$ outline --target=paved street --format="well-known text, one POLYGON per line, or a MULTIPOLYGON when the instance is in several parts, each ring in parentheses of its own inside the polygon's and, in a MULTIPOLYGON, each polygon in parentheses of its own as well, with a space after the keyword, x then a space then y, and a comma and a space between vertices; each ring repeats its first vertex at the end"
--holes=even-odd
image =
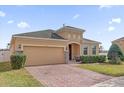
POLYGON ((95 85, 92 86, 95 87, 124 87, 124 76, 120 76, 122 77, 116 77, 112 79, 99 83, 95 85))

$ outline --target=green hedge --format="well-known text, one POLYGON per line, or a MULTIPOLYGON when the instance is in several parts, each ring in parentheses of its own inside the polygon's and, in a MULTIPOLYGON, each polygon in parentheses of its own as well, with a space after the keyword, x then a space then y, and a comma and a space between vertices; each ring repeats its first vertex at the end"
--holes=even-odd
POLYGON ((102 55, 98 56, 81 56, 81 59, 82 63, 102 63, 106 61, 106 56, 102 55))
POLYGON ((19 69, 24 67, 26 59, 26 55, 25 55, 22 53, 17 53, 19 54, 15 54, 11 55, 10 60, 11 58, 11 63, 12 69, 19 69))
POLYGON ((121 61, 124 61, 124 56, 122 56, 120 57, 121 61))

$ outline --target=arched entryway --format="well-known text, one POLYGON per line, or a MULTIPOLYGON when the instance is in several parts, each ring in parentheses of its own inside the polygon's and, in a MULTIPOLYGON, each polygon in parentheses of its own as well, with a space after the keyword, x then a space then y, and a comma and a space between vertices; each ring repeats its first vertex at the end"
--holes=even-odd
POLYGON ((80 44, 74 43, 70 43, 69 45, 68 43, 68 48, 69 56, 69 60, 73 60, 75 57, 79 57, 80 55, 80 44))

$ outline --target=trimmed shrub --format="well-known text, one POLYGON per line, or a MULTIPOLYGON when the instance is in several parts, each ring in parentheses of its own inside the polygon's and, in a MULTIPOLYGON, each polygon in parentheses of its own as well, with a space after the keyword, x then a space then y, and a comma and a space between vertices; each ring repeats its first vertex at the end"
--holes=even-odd
POLYGON ((10 60, 11 58, 11 63, 12 69, 19 69, 24 67, 26 59, 26 55, 25 55, 22 53, 17 53, 19 54, 15 54, 11 55, 10 60))
POLYGON ((98 56, 98 62, 101 63, 105 62, 106 60, 106 56, 104 55, 100 55, 102 56, 98 56))
POLYGON ((113 52, 111 55, 111 60, 109 60, 109 63, 114 64, 121 64, 120 56, 119 58, 117 54, 118 53, 113 52))
POLYGON ((117 44, 112 44, 108 52, 108 56, 107 54, 109 62, 109 63, 116 64, 120 64, 120 62, 124 60, 124 56, 121 50, 117 44))
POLYGON ((81 59, 82 63, 102 63, 106 61, 106 56, 101 56, 103 55, 99 56, 81 56, 81 59))
POLYGON ((81 61, 84 63, 88 63, 89 61, 88 62, 88 57, 86 56, 81 56, 81 61))
POLYGON ((112 44, 108 52, 107 57, 108 55, 108 60, 111 60, 113 55, 113 54, 121 58, 122 57, 124 56, 123 53, 120 48, 117 44, 112 44))

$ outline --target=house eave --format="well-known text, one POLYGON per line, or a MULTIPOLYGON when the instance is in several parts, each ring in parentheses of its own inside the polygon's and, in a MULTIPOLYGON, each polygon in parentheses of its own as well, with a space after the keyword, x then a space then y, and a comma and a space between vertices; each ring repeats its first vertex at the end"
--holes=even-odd
POLYGON ((48 40, 59 41, 66 42, 70 40, 59 39, 55 39, 47 38, 40 38, 34 37, 22 36, 11 36, 14 38, 20 38, 33 39, 37 39, 41 40, 39 39, 44 40, 48 40))

